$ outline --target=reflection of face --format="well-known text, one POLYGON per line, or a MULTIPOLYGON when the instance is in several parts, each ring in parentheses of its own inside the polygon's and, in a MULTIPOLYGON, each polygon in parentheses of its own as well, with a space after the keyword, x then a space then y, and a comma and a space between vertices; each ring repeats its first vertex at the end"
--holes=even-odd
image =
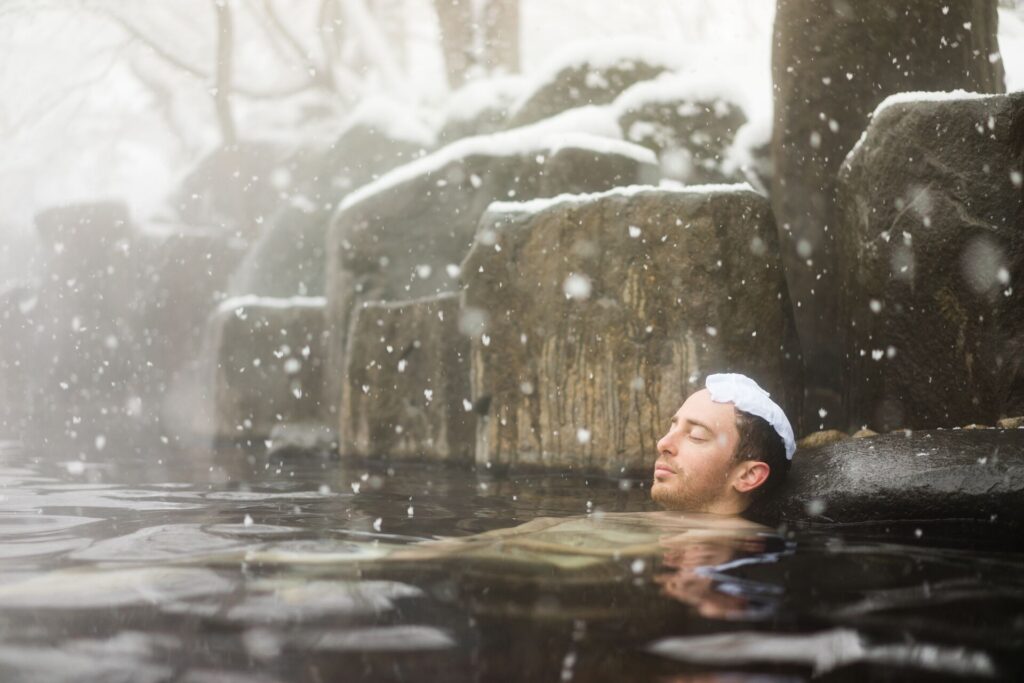
POLYGON ((689 540, 684 535, 662 542, 666 547, 662 562, 663 568, 675 570, 657 575, 654 580, 660 585, 664 594, 682 603, 694 606, 701 615, 708 618, 727 618, 740 616, 749 607, 746 597, 722 592, 717 590, 713 577, 695 570, 702 567, 711 567, 729 562, 737 557, 740 552, 760 553, 764 551, 764 541, 756 537, 708 538, 701 540, 689 540))
POLYGON ((657 443, 658 455, 651 492, 652 499, 668 509, 692 512, 720 512, 731 491, 731 476, 739 437, 736 427, 735 407, 730 403, 718 403, 711 400, 710 393, 705 389, 690 396, 672 419, 670 429, 657 443))

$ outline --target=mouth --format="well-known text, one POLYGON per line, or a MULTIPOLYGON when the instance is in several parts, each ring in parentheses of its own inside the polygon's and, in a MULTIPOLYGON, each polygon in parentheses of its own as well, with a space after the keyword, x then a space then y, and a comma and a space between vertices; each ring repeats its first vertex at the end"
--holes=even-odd
POLYGON ((669 476, 675 474, 674 470, 666 464, 662 463, 657 463, 655 467, 654 474, 655 478, 661 478, 669 476))

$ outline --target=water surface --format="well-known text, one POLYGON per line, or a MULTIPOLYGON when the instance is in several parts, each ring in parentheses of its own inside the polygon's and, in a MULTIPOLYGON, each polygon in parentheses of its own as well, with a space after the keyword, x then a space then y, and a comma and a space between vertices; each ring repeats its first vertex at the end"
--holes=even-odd
POLYGON ((777 529, 653 512, 644 482, 568 475, 505 476, 405 463, 369 466, 316 457, 287 458, 233 449, 107 448, 98 454, 54 453, 6 442, 0 449, 0 681, 335 681, 615 680, 726 681, 1016 679, 1024 673, 1018 658, 1024 644, 1024 554, 1007 532, 933 523, 809 529, 777 529))

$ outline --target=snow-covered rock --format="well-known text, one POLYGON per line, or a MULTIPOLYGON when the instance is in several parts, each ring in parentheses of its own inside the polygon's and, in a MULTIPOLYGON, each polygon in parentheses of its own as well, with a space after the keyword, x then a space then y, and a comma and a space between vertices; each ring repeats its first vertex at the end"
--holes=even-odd
POLYGON ((712 183, 744 180, 744 176, 739 164, 732 159, 731 152, 739 130, 748 120, 745 94, 739 88, 738 80, 717 74, 680 76, 675 74, 664 74, 658 78, 636 84, 621 94, 613 103, 625 139, 644 146, 657 153, 664 177, 690 184, 712 183))
POLYGON ((790 411, 798 406, 800 397, 798 356, 777 248, 777 239, 768 201, 745 185, 666 189, 636 187, 515 204, 497 203, 484 217, 473 248, 461 266, 465 286, 463 308, 481 319, 471 342, 473 403, 488 406, 477 432, 477 464, 590 468, 616 473, 622 468, 647 470, 667 421, 690 393, 702 387, 703 372, 729 369, 753 374, 790 411))
POLYGON ((850 321, 845 349, 850 423, 877 429, 949 427, 971 423, 994 424, 999 417, 1024 413, 1024 192, 1024 170, 1021 166, 1021 124, 1024 120, 1024 93, 981 97, 965 93, 949 95, 898 96, 879 105, 865 136, 845 162, 839 180, 841 319, 850 321))
POLYGON ((355 312, 347 346, 339 428, 341 454, 390 459, 424 459, 466 463, 472 461, 475 432, 475 414, 469 401, 469 340, 460 330, 459 296, 448 293, 408 302, 362 304, 355 312))
POLYGON ((680 61, 679 53, 670 46, 633 39, 616 39, 593 43, 575 43, 551 58, 533 79, 533 83, 513 106, 510 124, 516 126, 533 123, 577 107, 611 103, 618 95, 631 86, 677 68, 680 61))

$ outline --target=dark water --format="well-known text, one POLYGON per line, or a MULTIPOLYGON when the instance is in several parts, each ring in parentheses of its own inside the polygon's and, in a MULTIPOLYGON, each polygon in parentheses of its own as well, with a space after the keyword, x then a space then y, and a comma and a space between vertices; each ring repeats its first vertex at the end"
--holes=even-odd
POLYGON ((284 460, 240 451, 188 452, 158 447, 125 451, 100 443, 87 461, 0 444, 0 681, 557 681, 723 681, 1020 679, 1024 672, 1024 553, 1017 538, 944 524, 804 530, 741 527, 650 512, 645 483, 569 476, 499 477, 413 464, 368 467, 311 457, 284 460), (548 516, 515 533, 495 531, 548 516))

